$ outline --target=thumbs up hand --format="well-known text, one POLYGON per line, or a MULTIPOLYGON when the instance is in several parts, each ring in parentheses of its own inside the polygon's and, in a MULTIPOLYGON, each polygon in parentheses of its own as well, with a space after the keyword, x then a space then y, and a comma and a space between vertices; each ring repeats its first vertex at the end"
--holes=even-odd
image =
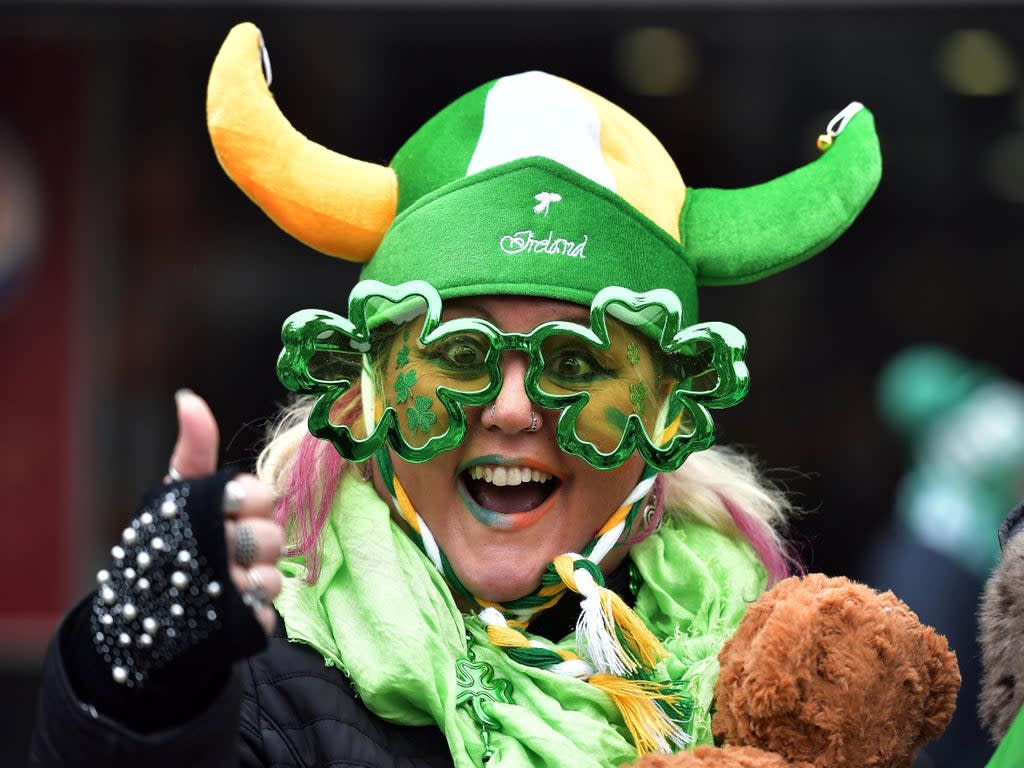
MULTIPOLYGON (((276 566, 285 540, 284 530, 272 518, 275 500, 272 488, 252 474, 244 473, 235 476, 225 487, 223 505, 225 517, 225 534, 231 579, 268 635, 274 630, 275 615, 271 603, 281 590, 281 576, 276 566)), ((180 390, 175 396, 177 408, 179 431, 169 464, 169 478, 175 480, 192 479, 216 472, 219 452, 219 431, 216 420, 207 403, 199 396, 187 390, 180 390)))

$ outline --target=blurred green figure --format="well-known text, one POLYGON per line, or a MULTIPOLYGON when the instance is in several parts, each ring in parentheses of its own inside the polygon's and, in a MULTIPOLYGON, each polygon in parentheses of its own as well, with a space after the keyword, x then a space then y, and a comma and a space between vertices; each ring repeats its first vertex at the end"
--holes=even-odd
POLYGON ((983 581, 1000 556, 996 531, 1005 514, 1024 496, 1024 387, 984 365, 966 359, 940 346, 911 347, 895 356, 881 372, 878 391, 880 410, 888 423, 907 443, 911 453, 911 467, 900 485, 896 500, 896 514, 909 531, 922 543, 944 555, 983 581))
POLYGON ((930 745, 914 766, 959 767, 985 764, 993 749, 976 716, 980 668, 976 613, 984 583, 999 557, 997 533, 1000 522, 1024 495, 1024 387, 993 368, 961 356, 946 347, 930 345, 909 347, 895 355, 884 367, 878 379, 878 402, 883 419, 908 448, 908 469, 896 490, 893 519, 869 553, 860 577, 876 588, 893 590, 918 613, 921 619, 946 635, 959 660, 963 682, 953 722, 942 737, 930 745))

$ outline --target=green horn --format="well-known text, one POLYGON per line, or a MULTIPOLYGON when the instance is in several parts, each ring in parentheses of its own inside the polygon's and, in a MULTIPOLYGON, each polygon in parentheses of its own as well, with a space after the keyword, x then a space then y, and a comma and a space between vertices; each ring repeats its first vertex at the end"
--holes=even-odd
POLYGON ((680 218, 682 245, 696 263, 699 285, 728 285, 755 281, 804 261, 827 247, 845 231, 867 203, 880 181, 882 162, 872 114, 856 102, 838 114, 819 141, 823 154, 803 167, 759 185, 733 190, 706 188, 689 190, 680 218))

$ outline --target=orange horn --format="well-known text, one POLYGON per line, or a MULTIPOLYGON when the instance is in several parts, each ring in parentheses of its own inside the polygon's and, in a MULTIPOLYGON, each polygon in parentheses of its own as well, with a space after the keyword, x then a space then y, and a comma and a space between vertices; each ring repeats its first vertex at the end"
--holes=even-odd
POLYGON ((278 225, 301 242, 327 254, 360 263, 370 259, 395 216, 398 196, 397 176, 390 167, 356 160, 332 151, 304 137, 281 113, 270 91, 261 65, 266 54, 259 29, 247 21, 232 28, 212 65, 207 92, 207 124, 217 158, 229 177, 278 225))

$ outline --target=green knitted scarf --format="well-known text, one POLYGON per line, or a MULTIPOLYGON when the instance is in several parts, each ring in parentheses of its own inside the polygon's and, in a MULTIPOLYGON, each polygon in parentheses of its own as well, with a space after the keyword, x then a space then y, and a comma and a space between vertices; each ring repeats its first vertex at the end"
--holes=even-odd
MULTIPOLYGON (((316 583, 306 584, 301 560, 284 561, 285 586, 275 604, 287 623, 289 641, 308 644, 349 677, 367 708, 384 720, 409 725, 437 724, 445 734, 458 768, 479 767, 485 749, 493 750, 492 766, 572 766, 578 768, 617 766, 637 759, 634 745, 615 705, 603 692, 582 681, 518 664, 489 642, 480 619, 460 613, 444 580, 426 557, 392 520, 389 510, 370 485, 349 472, 341 483, 322 537, 322 571, 316 583)), ((718 671, 717 654, 750 603, 764 590, 765 571, 748 545, 702 524, 669 515, 656 533, 630 551, 642 579, 634 610, 670 652, 661 672, 684 689, 695 706, 690 732, 696 743, 710 743, 710 706, 718 671)), ((574 634, 557 645, 574 648, 574 634)))

